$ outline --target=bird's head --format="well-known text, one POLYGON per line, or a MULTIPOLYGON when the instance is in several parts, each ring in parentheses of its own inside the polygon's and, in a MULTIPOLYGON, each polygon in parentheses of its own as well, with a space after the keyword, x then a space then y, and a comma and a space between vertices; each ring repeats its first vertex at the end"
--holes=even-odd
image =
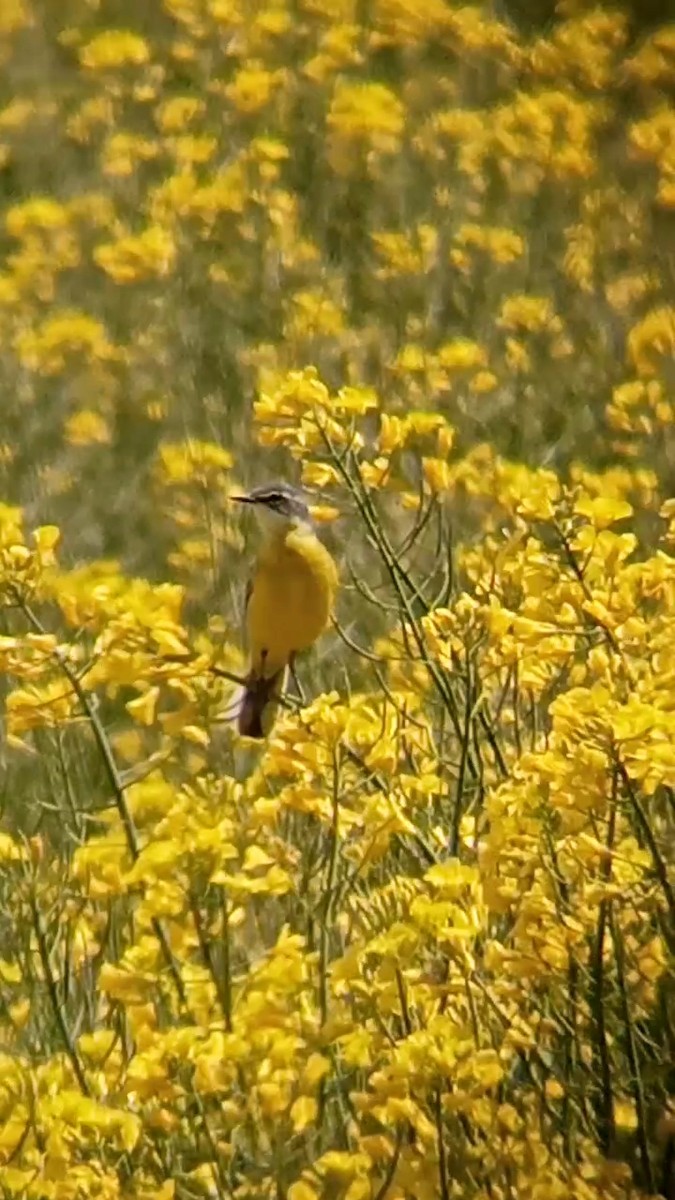
POLYGON ((265 532, 273 532, 283 527, 311 525, 311 515, 306 499, 300 490, 284 482, 280 482, 258 486, 245 494, 231 495, 232 500, 252 506, 262 527, 265 532))

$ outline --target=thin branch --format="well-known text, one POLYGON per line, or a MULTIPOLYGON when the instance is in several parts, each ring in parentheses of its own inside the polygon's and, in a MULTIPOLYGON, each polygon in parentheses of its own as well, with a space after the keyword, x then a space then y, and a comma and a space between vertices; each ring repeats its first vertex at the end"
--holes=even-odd
POLYGON ((626 1049, 631 1072, 631 1082, 637 1117, 637 1136, 645 1179, 646 1188, 649 1194, 655 1193, 655 1184, 647 1137, 646 1110, 643 1082, 632 1016, 629 1003, 626 984, 624 949, 622 938, 618 929, 613 910, 610 909, 608 921, 614 946, 621 1007, 626 1037, 626 1049))
POLYGON ((35 892, 35 883, 31 888, 29 900, 40 960, 53 1012, 69 1059, 81 1091, 87 1098, 91 1094, 83 1066, 67 1021, 64 1007, 59 996, 57 984, 51 965, 47 943, 46 932, 35 892))
POLYGON ((404 1139, 403 1129, 400 1125, 397 1129, 396 1140, 392 1157, 388 1165, 383 1181, 375 1195, 373 1200, 386 1200, 387 1193, 394 1179, 397 1168, 404 1139))
POLYGON ((440 1200, 450 1200, 447 1159, 443 1133, 442 1105, 440 1088, 437 1088, 434 1097, 434 1112, 438 1145, 438 1161, 439 1183, 440 1200))
POLYGON ((659 850, 654 834, 626 768, 616 754, 616 761, 622 782, 636 816, 644 840, 651 854, 655 870, 672 918, 669 929, 667 922, 664 926, 664 934, 671 950, 675 949, 675 895, 669 879, 668 870, 659 850))
MULTIPOLYGON (((606 1023, 605 1001, 604 953, 606 931, 611 914, 611 900, 605 896, 600 903, 597 929, 591 957, 591 983, 590 1006, 596 1035, 595 1048, 600 1081, 600 1091, 596 1105, 596 1116, 597 1130, 601 1148, 604 1154, 610 1154, 615 1135, 611 1071, 606 1023)), ((607 837, 607 854, 601 865, 600 877, 605 886, 609 886, 612 870, 611 857, 615 834, 617 806, 618 772, 614 771, 607 837)))
POLYGON ((382 656, 375 654, 353 641, 336 618, 332 618, 332 625, 338 635, 347 647, 360 657, 370 662, 379 663, 386 661, 382 656))

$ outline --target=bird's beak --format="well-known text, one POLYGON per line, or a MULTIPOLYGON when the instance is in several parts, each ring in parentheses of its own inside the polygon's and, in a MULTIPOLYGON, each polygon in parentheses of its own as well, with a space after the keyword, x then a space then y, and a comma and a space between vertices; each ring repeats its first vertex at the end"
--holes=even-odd
POLYGON ((249 503, 253 502, 250 496, 246 495, 242 495, 230 494, 229 499, 236 502, 249 503))

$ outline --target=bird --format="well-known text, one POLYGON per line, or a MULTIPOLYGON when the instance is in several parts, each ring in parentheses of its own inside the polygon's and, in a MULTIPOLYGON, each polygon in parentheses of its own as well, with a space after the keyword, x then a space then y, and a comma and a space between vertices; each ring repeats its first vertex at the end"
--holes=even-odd
POLYGON ((237 725, 239 734, 261 740, 270 732, 289 670, 294 672, 296 655, 312 646, 329 624, 338 583, 338 572, 334 559, 315 533, 309 506, 302 491, 284 482, 257 486, 245 494, 231 495, 233 501, 252 506, 262 530, 263 539, 247 590, 246 619, 249 665, 237 707, 237 725))

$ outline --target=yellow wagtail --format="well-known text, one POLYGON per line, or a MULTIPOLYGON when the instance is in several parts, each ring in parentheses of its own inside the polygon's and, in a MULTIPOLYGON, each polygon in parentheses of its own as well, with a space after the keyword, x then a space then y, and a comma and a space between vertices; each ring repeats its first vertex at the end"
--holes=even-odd
POLYGON ((252 505, 261 525, 264 537, 247 594, 246 617, 250 659, 248 672, 238 711, 237 723, 240 734, 261 739, 268 733, 289 668, 293 668, 296 654, 310 647, 328 625, 338 580, 336 565, 328 551, 315 535, 309 508, 301 493, 285 482, 257 487, 245 495, 231 496, 233 500, 252 505), (271 719, 265 720, 265 711, 272 704, 271 719))

